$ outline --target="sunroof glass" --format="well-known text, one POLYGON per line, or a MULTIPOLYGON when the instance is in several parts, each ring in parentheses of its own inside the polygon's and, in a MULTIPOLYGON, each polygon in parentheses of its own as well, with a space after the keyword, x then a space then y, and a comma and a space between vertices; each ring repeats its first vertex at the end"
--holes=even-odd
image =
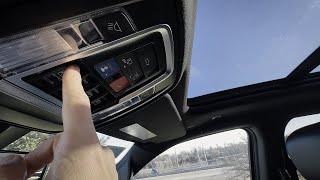
POLYGON ((309 73, 315 73, 320 72, 320 66, 318 66, 309 73))
POLYGON ((317 1, 297 1, 287 0, 279 1, 275 0, 267 1, 249 1, 199 0, 198 3, 195 33, 191 63, 191 69, 188 98, 193 97, 266 81, 273 80, 285 77, 319 46, 320 42, 320 3, 317 1))

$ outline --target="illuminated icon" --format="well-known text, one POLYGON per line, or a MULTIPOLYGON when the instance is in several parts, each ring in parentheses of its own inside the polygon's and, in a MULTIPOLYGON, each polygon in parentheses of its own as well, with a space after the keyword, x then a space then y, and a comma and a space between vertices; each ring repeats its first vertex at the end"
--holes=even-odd
POLYGON ((133 63, 133 62, 132 58, 128 58, 126 59, 122 59, 122 62, 128 65, 132 65, 133 63))
POLYGON ((87 94, 89 98, 93 97, 94 94, 99 94, 99 93, 98 89, 95 88, 89 91, 87 91, 87 94))
POLYGON ((94 94, 90 91, 89 91, 86 93, 89 98, 91 98, 93 95, 94 94))
POLYGON ((62 78, 63 76, 63 71, 61 71, 56 74, 62 78))
POLYGON ((92 101, 92 105, 99 105, 101 102, 101 100, 99 99, 92 101))
POLYGON ((62 76, 60 76, 57 74, 52 75, 60 81, 62 81, 62 76))
POLYGON ((109 68, 109 66, 105 66, 100 68, 101 72, 104 72, 108 70, 109 68))
POLYGON ((95 69, 100 75, 103 79, 106 79, 116 74, 120 71, 120 68, 114 59, 109 59, 94 66, 95 69))
POLYGON ((148 67, 150 64, 150 60, 147 56, 147 58, 145 58, 145 63, 148 67))
POLYGON ((52 75, 53 76, 60 81, 62 81, 63 73, 63 71, 60 71, 52 75))
POLYGON ((89 84, 88 80, 86 79, 82 79, 83 84, 89 84))
POLYGON ((122 30, 119 25, 117 21, 113 22, 115 23, 109 23, 111 22, 107 23, 107 30, 112 31, 122 32, 122 30))

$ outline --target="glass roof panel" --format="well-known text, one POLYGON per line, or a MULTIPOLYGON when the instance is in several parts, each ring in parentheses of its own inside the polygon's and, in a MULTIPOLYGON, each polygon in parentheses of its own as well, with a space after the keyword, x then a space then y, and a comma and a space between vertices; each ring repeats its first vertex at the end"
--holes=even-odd
POLYGON ((247 0, 241 1, 233 0, 229 1, 219 0, 199 0, 198 5, 193 50, 192 54, 190 79, 188 96, 189 98, 243 86, 277 79, 285 77, 319 46, 320 42, 320 2, 316 0, 305 1, 295 0, 287 0, 279 1, 275 0, 265 1, 255 1, 247 0))

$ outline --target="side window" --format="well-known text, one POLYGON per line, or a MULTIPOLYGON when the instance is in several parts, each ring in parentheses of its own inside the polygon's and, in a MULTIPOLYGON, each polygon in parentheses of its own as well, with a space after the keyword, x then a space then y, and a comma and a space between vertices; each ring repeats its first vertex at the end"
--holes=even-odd
POLYGON ((21 137, 4 148, 3 150, 17 151, 20 152, 29 152, 35 149, 40 143, 44 141, 52 135, 44 133, 43 133, 35 131, 30 131, 30 132, 21 137))
POLYGON ((249 180, 251 179, 250 168, 250 164, 248 140, 247 132, 241 129, 238 129, 207 136, 181 143, 169 149, 158 156, 149 163, 135 175, 135 179, 169 180, 177 180, 175 179, 184 180, 195 179, 199 180, 216 179, 225 180, 234 179, 249 180))
MULTIPOLYGON (((11 151, 24 152, 28 152, 32 151, 37 148, 39 144, 52 136, 53 135, 34 131, 30 131, 30 132, 21 137, 10 144, 1 150, 11 151)), ((100 133, 97 133, 98 138, 102 147, 105 148, 110 148, 113 152, 116 158, 116 163, 118 163, 122 158, 130 149, 134 144, 135 143, 131 142, 120 139, 100 133)))

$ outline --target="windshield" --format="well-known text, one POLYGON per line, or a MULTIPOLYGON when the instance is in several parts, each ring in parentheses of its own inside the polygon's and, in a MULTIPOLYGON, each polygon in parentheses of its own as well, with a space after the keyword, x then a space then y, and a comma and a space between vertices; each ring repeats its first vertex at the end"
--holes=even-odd
POLYGON ((188 97, 190 98, 198 96, 243 86, 277 79, 284 78, 320 45, 320 38, 317 38, 320 30, 320 3, 316 0, 305 1, 297 0, 287 0, 279 1, 275 0, 263 1, 249 1, 199 0, 198 3, 195 32, 192 55, 190 78, 188 97))

